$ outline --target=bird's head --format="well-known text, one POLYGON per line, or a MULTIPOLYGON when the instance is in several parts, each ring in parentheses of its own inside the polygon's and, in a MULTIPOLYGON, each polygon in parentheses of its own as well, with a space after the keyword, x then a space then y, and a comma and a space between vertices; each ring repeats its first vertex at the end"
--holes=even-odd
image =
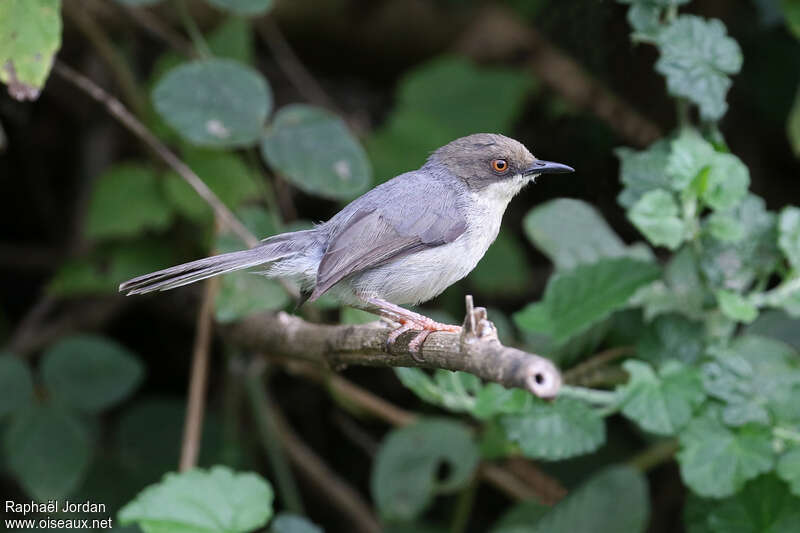
POLYGON ((445 171, 461 179, 473 190, 481 190, 487 188, 506 190, 513 196, 523 186, 541 174, 575 172, 572 168, 566 165, 536 158, 522 143, 502 135, 496 134, 478 133, 457 139, 438 149, 430 157, 425 166, 440 171, 445 171))

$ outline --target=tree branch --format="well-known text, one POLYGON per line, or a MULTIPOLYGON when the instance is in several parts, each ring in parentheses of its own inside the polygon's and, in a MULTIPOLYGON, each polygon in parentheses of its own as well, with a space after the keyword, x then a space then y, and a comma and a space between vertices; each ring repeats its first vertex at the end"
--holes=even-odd
POLYGON ((387 351, 386 342, 390 329, 378 322, 364 325, 331 325, 313 324, 284 312, 253 315, 227 328, 226 333, 229 339, 239 345, 255 351, 310 361, 338 369, 351 365, 382 367, 424 367, 468 372, 488 381, 496 382, 506 387, 522 388, 539 397, 550 398, 556 395, 561 385, 561 377, 557 368, 546 358, 502 345, 499 341, 493 326, 485 317, 485 310, 477 307, 472 314, 468 312, 462 333, 434 332, 426 340, 418 358, 408 350, 408 344, 416 332, 400 335, 391 352, 387 351), (470 325, 476 315, 481 317, 476 326, 470 325))

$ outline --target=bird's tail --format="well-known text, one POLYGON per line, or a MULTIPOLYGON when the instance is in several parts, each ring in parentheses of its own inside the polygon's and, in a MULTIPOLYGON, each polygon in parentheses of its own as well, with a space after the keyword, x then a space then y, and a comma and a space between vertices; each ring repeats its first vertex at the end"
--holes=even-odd
POLYGON ((313 242, 314 229, 278 235, 264 240, 260 245, 252 249, 222 254, 186 263, 140 276, 120 284, 119 291, 127 295, 142 294, 151 292, 168 290, 218 275, 268 264, 296 254, 313 242))

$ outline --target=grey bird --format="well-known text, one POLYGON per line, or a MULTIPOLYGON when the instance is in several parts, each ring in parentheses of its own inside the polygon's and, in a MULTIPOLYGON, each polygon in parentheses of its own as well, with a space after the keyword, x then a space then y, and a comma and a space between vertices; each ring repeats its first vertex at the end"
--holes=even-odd
POLYGON ((434 151, 421 168, 398 176, 374 188, 350 203, 328 221, 308 230, 282 234, 265 239, 255 248, 201 259, 131 279, 120 286, 120 291, 129 295, 171 289, 228 272, 258 267, 266 277, 285 278, 297 283, 310 302, 329 292, 343 303, 378 314, 399 324, 387 339, 390 347, 401 334, 410 330, 420 331, 408 345, 411 353, 418 353, 426 337, 433 331, 460 331, 460 327, 440 323, 404 308, 399 304, 417 304, 433 298, 473 269, 497 236, 503 215, 510 200, 527 184, 541 174, 574 172, 568 165, 538 159, 520 142, 502 135, 481 133, 460 138, 434 151))

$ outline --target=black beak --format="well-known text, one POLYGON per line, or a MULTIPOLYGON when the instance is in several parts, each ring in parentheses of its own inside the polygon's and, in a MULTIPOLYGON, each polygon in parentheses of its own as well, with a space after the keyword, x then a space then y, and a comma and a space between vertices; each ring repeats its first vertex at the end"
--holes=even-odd
POLYGON ((574 172, 574 169, 570 166, 554 162, 542 160, 536 160, 530 167, 523 171, 523 175, 555 173, 569 173, 574 172))

